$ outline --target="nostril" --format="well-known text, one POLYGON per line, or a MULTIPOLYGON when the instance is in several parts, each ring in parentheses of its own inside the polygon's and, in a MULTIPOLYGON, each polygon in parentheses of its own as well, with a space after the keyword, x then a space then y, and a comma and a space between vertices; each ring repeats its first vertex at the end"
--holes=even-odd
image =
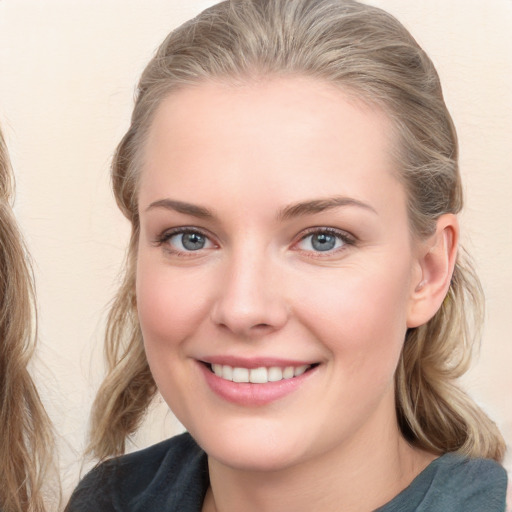
POLYGON ((254 336, 257 337, 263 336, 272 333, 276 328, 268 323, 257 323, 253 325, 244 326, 246 325, 238 326, 232 323, 231 324, 225 323, 220 323, 216 326, 225 332, 228 331, 244 338, 250 338, 254 336))
POLYGON ((248 333, 252 333, 254 335, 261 335, 268 334, 276 330, 276 327, 272 326, 271 324, 265 323, 259 323, 257 324, 252 326, 248 331, 248 333))

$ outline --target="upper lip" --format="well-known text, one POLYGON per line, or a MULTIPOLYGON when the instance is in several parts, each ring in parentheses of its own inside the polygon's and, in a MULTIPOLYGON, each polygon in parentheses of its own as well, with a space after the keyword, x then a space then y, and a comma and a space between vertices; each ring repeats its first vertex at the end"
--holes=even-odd
POLYGON ((316 361, 302 360, 296 360, 272 357, 261 357, 247 358, 228 355, 215 355, 206 357, 200 359, 203 363, 212 364, 217 364, 251 369, 263 367, 300 367, 300 366, 316 364, 316 361))

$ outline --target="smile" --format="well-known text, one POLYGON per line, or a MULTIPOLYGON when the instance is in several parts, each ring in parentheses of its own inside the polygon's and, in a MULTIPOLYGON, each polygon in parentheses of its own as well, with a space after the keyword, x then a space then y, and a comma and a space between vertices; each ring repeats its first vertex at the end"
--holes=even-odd
POLYGON ((213 364, 209 367, 215 375, 225 380, 237 383, 244 383, 265 384, 271 382, 277 382, 294 378, 303 374, 314 365, 307 365, 279 367, 275 366, 269 367, 248 368, 240 367, 234 367, 229 365, 213 364))
POLYGON ((260 358, 246 360, 239 358, 224 356, 220 357, 208 357, 209 361, 197 360, 197 367, 202 373, 209 388, 220 398, 239 406, 250 407, 265 406, 299 390, 306 382, 310 382, 318 372, 321 363, 308 363, 301 361, 296 361, 260 358))

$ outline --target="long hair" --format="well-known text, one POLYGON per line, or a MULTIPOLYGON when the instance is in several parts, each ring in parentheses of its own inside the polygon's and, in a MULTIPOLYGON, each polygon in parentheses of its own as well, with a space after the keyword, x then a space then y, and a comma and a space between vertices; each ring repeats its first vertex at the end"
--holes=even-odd
MULTIPOLYGON (((113 303, 108 322, 106 345, 108 372, 93 406, 90 451, 100 458, 123 453, 126 439, 137 428, 156 390, 144 353, 142 338, 137 317, 134 287, 139 224, 137 209, 137 187, 145 138, 156 110, 163 99, 174 91, 210 80, 241 83, 264 77, 307 76, 335 85, 385 112, 392 122, 396 141, 394 151, 397 174, 408 195, 408 210, 412 235, 424 239, 435 231, 436 221, 442 214, 459 212, 462 207, 462 190, 458 165, 458 149, 456 132, 444 100, 438 75, 431 60, 402 25, 385 11, 350 0, 231 0, 215 5, 169 34, 145 69, 140 80, 130 127, 118 147, 112 164, 112 181, 117 204, 131 223, 132 231, 123 283, 113 303)), ((483 318, 483 300, 480 284, 468 260, 461 250, 446 299, 435 316, 427 324, 408 330, 395 378, 397 416, 402 433, 414 445, 436 453, 452 451, 502 460, 504 452, 504 442, 496 426, 457 385, 457 380, 467 369, 483 318)))
POLYGON ((36 338, 36 315, 32 274, 27 252, 11 208, 14 184, 4 140, 0 132, 0 511, 5 512, 44 512, 46 508, 43 496, 44 479, 52 465, 53 436, 49 420, 28 370, 28 365, 34 350, 36 338))

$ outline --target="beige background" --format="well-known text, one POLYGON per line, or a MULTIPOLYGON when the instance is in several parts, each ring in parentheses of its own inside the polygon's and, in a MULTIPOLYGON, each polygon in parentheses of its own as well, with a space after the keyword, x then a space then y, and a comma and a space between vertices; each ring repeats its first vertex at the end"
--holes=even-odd
MULTIPOLYGON (((58 430, 65 497, 78 478, 90 404, 102 374, 101 349, 106 307, 115 290, 128 233, 128 226, 116 208, 109 187, 109 162, 115 146, 127 127, 136 80, 154 50, 170 29, 213 2, 193 0, 0 0, 0 121, 7 138, 18 182, 16 209, 35 261, 40 320, 40 346, 34 370, 46 405, 58 430)), ((376 0, 372 2, 395 14, 407 26, 436 62, 443 82, 446 98, 458 128, 461 145, 461 165, 466 191, 466 210, 462 220, 465 244, 471 249, 482 278, 488 301, 487 323, 481 354, 466 381, 467 389, 500 425, 510 446, 512 442, 512 263, 512 0, 376 0)), ((141 447, 179 429, 178 424, 160 403, 136 437, 132 447, 141 447)), ((512 470, 512 458, 509 454, 506 467, 512 470)))

